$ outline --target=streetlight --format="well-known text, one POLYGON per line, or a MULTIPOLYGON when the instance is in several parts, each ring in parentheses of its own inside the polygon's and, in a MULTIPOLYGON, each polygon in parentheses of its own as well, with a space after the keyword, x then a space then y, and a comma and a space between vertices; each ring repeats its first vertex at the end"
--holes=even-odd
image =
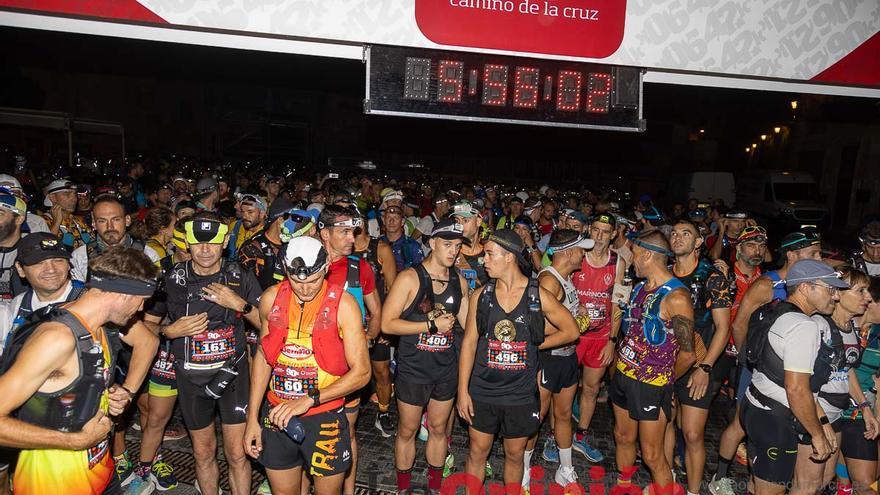
POLYGON ((798 102, 797 100, 793 100, 790 102, 791 108, 792 110, 796 110, 798 106, 798 102))
POLYGON ((699 132, 700 134, 704 134, 705 133, 705 129, 700 129, 699 132))
POLYGON ((751 148, 753 149, 757 148, 757 143, 752 143, 751 148))
POLYGON ((746 152, 750 152, 751 150, 751 148, 750 147, 746 147, 745 150, 746 152))
POLYGON ((774 133, 778 134, 779 133, 781 132, 781 127, 777 127, 779 126, 775 127, 774 128, 774 133))
POLYGON ((763 141, 765 141, 767 137, 767 135, 766 134, 762 134, 761 136, 760 134, 760 139, 763 141))

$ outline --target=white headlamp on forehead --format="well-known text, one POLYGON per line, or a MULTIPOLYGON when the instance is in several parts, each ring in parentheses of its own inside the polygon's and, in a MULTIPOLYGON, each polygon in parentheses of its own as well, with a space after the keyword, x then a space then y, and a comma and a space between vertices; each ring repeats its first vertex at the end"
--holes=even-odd
POLYGON ((356 228, 362 226, 362 222, 360 218, 356 217, 352 217, 347 220, 335 222, 329 225, 322 222, 318 222, 319 229, 322 229, 330 227, 343 227, 356 228))

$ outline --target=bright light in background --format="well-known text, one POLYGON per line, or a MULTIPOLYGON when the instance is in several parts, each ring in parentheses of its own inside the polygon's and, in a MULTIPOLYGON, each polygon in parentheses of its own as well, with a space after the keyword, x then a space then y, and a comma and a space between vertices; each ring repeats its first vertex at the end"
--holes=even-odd
POLYGON ((774 127, 774 133, 778 133, 777 134, 781 132, 781 127, 774 127))
POLYGON ((796 110, 798 106, 798 101, 796 100, 794 100, 790 102, 790 103, 792 110, 796 110))
POLYGON ((762 134, 761 136, 760 134, 760 138, 762 141, 766 140, 767 136, 766 134, 762 134))

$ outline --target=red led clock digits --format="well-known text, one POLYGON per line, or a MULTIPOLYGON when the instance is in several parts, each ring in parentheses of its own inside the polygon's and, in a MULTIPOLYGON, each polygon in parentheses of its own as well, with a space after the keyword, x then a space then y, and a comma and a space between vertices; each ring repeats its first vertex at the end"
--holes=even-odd
POLYGON ((586 106, 586 111, 596 113, 608 113, 610 104, 610 98, 611 78, 610 74, 604 73, 590 73, 588 77, 588 92, 586 106))
POLYGON ((437 97, 438 101, 456 103, 461 102, 463 85, 463 62, 452 60, 440 60, 438 66, 438 82, 437 97))
POLYGON ((580 72, 567 70, 560 70, 557 85, 557 97, 556 104, 557 110, 564 111, 577 111, 580 105, 582 82, 582 75, 580 72))
POLYGON ((482 104, 492 106, 505 106, 506 102, 508 87, 508 70, 507 66, 494 64, 486 64, 484 68, 483 81, 482 104))
POLYGON ((539 69, 531 67, 516 67, 513 106, 521 108, 536 108, 538 100, 539 69))

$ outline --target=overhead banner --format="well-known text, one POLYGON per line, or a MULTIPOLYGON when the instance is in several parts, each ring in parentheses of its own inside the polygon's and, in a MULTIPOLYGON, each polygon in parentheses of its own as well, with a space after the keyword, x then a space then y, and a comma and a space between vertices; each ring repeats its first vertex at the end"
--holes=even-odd
POLYGON ((277 36, 336 43, 376 44, 489 52, 512 55, 566 59, 701 74, 829 83, 841 86, 880 88, 880 4, 877 0, 412 0, 230 0, 219 2, 214 0, 0 0, 0 9, 49 15, 59 15, 203 30, 277 36))

